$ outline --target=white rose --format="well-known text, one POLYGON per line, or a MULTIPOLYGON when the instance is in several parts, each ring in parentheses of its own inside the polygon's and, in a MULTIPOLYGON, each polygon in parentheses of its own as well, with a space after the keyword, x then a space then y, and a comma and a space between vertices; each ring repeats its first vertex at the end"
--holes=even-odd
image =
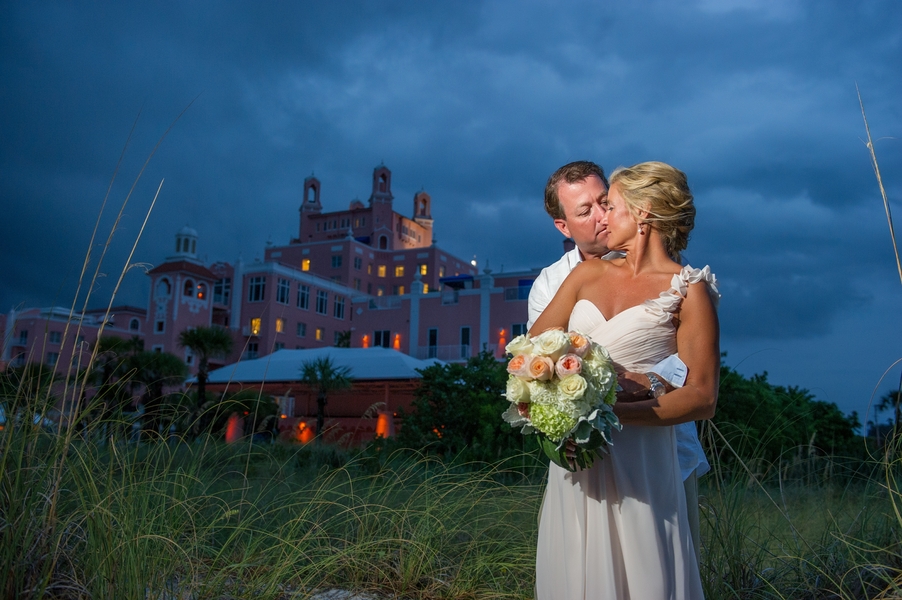
POLYGON ((570 338, 569 334, 561 330, 550 330, 544 332, 532 340, 533 344, 533 353, 537 355, 547 356, 554 362, 569 351, 570 347, 570 338))
POLYGON ((529 337, 526 335, 521 335, 512 339, 507 345, 505 349, 506 353, 513 355, 517 355, 522 354, 527 355, 532 354, 533 344, 529 337))
POLYGON ((580 375, 576 374, 572 374, 561 379, 558 385, 559 393, 566 399, 573 401, 580 399, 585 394, 587 387, 587 381, 580 375))
POLYGON ((530 402, 530 389, 528 385, 524 380, 514 376, 510 376, 507 382, 505 398, 512 403, 521 403, 530 402))

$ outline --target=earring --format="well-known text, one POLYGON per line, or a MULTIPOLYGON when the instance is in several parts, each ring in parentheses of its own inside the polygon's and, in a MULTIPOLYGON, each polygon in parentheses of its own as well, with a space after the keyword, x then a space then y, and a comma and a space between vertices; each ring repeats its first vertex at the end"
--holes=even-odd
POLYGON ((644 235, 644 232, 640 223, 638 226, 638 232, 640 235, 644 235))

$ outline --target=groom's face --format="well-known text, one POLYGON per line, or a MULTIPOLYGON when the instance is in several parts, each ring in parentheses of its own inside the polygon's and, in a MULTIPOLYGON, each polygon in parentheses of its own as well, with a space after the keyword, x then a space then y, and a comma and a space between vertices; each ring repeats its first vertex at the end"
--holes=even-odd
POLYGON ((565 219, 555 219, 555 226, 566 236, 572 238, 585 259, 600 258, 608 252, 607 244, 608 232, 602 222, 605 215, 606 206, 607 188, 599 177, 593 175, 585 179, 574 183, 561 182, 558 188, 558 196, 565 219))

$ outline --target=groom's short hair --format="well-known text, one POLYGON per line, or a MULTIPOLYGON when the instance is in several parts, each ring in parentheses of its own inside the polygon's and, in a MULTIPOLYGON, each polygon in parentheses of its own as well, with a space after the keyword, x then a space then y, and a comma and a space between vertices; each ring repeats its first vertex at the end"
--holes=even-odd
POLYGON ((606 187, 609 187, 607 179, 601 166, 591 161, 576 161, 567 164, 556 170, 549 178, 546 185, 544 198, 545 210, 553 219, 565 219, 565 215, 560 203, 558 192, 559 185, 563 182, 572 184, 584 180, 593 175, 599 177, 606 187))

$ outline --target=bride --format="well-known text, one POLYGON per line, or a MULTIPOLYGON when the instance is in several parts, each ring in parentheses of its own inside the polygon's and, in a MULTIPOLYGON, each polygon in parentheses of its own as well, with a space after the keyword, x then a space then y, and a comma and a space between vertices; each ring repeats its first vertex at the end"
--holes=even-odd
POLYGON ((608 248, 625 252, 625 259, 583 261, 573 271, 532 328, 532 336, 555 326, 583 332, 608 349, 618 371, 647 372, 658 362, 676 352, 689 369, 684 387, 652 398, 618 402, 614 407, 624 429, 614 433, 611 452, 587 470, 570 472, 552 463, 540 515, 537 561, 536 599, 542 600, 600 599, 643 600, 703 598, 700 574, 689 531, 685 496, 678 464, 673 424, 712 418, 716 406, 720 362, 716 280, 708 268, 696 269, 678 263, 694 224, 695 206, 684 173, 659 161, 616 170, 611 177, 605 221, 609 232, 608 248))

